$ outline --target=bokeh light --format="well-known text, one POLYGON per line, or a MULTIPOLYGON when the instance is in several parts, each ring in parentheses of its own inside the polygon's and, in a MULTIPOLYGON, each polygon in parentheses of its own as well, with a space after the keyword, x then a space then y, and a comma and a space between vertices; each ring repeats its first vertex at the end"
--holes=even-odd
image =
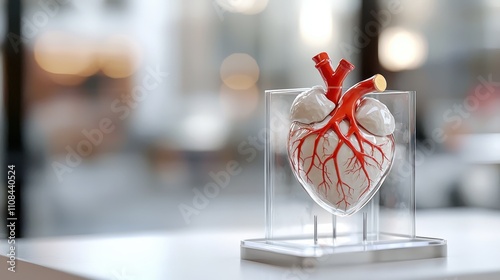
POLYGON ((78 36, 61 32, 49 32, 40 36, 35 42, 34 51, 35 60, 41 68, 50 73, 56 74, 90 76, 98 71, 98 66, 94 51, 94 47, 91 41, 85 38, 78 36))
POLYGON ((421 34, 397 27, 399 28, 389 28, 383 31, 379 40, 379 57, 381 65, 385 68, 392 71, 398 71, 414 69, 418 68, 426 61, 427 57, 428 48, 426 39, 421 34))
POLYGON ((248 89, 255 85, 259 78, 260 69, 257 63, 254 58, 247 54, 243 53, 234 53, 224 59, 220 68, 220 74, 221 78, 225 85, 232 89, 241 90, 248 89))
POLYGON ((300 11, 300 35, 305 42, 311 45, 324 45, 328 43, 332 40, 333 26, 333 19, 331 2, 319 0, 310 0, 308 1, 303 1, 300 11))
POLYGON ((181 132, 183 141, 182 146, 184 149, 194 151, 209 151, 218 150, 224 147, 228 137, 228 127, 222 116, 213 112, 206 112, 202 111, 188 115, 181 123, 181 132))
POLYGON ((131 76, 137 69, 140 64, 140 50, 138 45, 128 37, 115 35, 107 39, 101 44, 97 44, 94 39, 86 38, 61 32, 48 32, 39 37, 36 41, 34 49, 35 60, 41 68, 49 73, 61 76, 52 75, 53 80, 60 84, 78 84, 77 78, 68 78, 72 75, 87 77, 95 74, 100 70, 106 75, 111 78, 123 78, 131 76))

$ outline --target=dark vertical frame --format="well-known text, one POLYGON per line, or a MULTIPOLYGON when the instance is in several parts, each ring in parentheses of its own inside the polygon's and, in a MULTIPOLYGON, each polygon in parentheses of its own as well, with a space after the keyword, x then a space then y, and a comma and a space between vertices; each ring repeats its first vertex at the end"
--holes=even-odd
MULTIPOLYGON (((369 43, 365 47, 361 49, 360 60, 361 58, 360 69, 360 73, 361 77, 366 78, 370 77, 377 73, 382 73, 382 69, 378 57, 378 51, 379 33, 376 33, 376 35, 370 37, 369 43)), ((361 11, 361 30, 363 31, 370 26, 375 21, 373 15, 374 13, 378 13, 380 9, 379 1, 373 0, 362 0, 361 11)))
MULTIPOLYGON (((7 194, 7 175, 8 165, 15 165, 15 217, 17 218, 16 225, 16 238, 22 237, 24 232, 23 217, 23 190, 25 161, 24 163, 25 153, 23 139, 23 74, 24 58, 23 60, 24 51, 21 30, 22 0, 6 0, 6 10, 7 25, 3 48, 4 62, 4 85, 5 139, 5 158, 3 163, 5 172, 4 182, 0 185, 6 186, 4 190, 7 194)), ((6 209, 4 209, 5 217, 4 221, 9 217, 6 209)))

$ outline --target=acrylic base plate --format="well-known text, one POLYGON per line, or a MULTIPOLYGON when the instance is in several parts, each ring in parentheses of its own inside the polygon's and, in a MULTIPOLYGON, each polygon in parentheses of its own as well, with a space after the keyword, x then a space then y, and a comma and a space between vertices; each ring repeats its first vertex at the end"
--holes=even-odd
POLYGON ((332 237, 319 237, 316 246, 312 238, 297 238, 275 239, 271 240, 263 239, 254 239, 241 241, 241 259, 282 266, 303 266, 307 267, 316 266, 325 266, 364 264, 370 263, 413 260, 446 257, 447 253, 447 245, 446 241, 442 239, 423 237, 407 238, 389 234, 380 234, 376 241, 370 241, 360 242, 351 236, 347 237, 338 236, 334 242, 332 237))

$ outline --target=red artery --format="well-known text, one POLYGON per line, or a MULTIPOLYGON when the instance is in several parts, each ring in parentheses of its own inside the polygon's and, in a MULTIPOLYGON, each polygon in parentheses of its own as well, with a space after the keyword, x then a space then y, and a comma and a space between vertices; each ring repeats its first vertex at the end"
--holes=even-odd
POLYGON ((342 85, 344 80, 347 76, 355 67, 351 63, 344 59, 341 60, 335 71, 333 71, 330 58, 327 53, 323 52, 313 57, 313 61, 317 63, 315 66, 319 71, 323 78, 327 87, 327 91, 326 95, 328 99, 335 103, 337 105, 341 96, 342 92, 342 85))

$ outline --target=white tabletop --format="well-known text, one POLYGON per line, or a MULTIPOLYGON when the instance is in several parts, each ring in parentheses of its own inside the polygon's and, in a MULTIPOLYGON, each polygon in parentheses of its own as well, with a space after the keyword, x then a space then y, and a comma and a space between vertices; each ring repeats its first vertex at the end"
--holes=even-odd
MULTIPOLYGON (((500 212, 468 209, 420 210, 417 215, 417 233, 421 236, 444 238, 448 240, 448 258, 385 263, 340 267, 323 267, 303 270, 299 268, 287 268, 240 260, 240 240, 263 237, 263 229, 217 230, 188 230, 138 234, 119 236, 80 236, 18 240, 17 255, 26 261, 92 279, 136 280, 173 279, 320 279, 364 279, 500 279, 500 212)), ((0 279, 34 279, 27 273, 42 275, 43 268, 27 263, 22 263, 15 274, 8 272, 4 264, 0 274, 0 279)), ((67 276, 36 277, 36 279, 80 279, 67 276)), ((8 250, 5 239, 0 246, 3 255, 8 250)), ((5 257, 1 261, 5 263, 5 257)))

